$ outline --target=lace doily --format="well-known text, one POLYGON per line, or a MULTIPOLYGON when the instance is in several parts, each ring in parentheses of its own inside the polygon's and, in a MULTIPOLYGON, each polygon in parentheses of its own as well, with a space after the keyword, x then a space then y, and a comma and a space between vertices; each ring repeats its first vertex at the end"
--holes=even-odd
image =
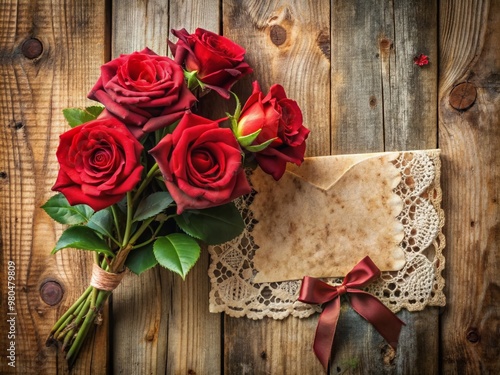
MULTIPOLYGON (((402 270, 391 272, 382 272, 380 279, 376 282, 369 285, 366 290, 381 300, 387 307, 396 312, 403 308, 413 311, 421 310, 426 306, 445 306, 443 269, 445 262, 442 252, 445 245, 445 240, 442 230, 444 223, 444 214, 441 208, 440 167, 439 150, 425 151, 401 152, 393 163, 401 172, 401 182, 394 191, 404 202, 403 210, 398 217, 404 228, 404 238, 400 245, 405 255, 405 265, 402 270)), ((246 228, 240 236, 229 242, 222 245, 209 247, 211 262, 208 273, 211 281, 210 304, 210 312, 224 312, 233 317, 246 317, 254 319, 261 319, 266 316, 276 319, 282 319, 290 315, 301 318, 307 317, 317 311, 321 311, 320 307, 302 303, 297 301, 301 280, 279 282, 257 283, 251 282, 255 275, 253 259, 256 249, 252 236, 252 231, 256 223, 250 208, 256 192, 252 193, 238 200, 237 205, 246 223, 246 228)), ((333 285, 340 284, 342 279, 328 277, 325 281, 333 285)))

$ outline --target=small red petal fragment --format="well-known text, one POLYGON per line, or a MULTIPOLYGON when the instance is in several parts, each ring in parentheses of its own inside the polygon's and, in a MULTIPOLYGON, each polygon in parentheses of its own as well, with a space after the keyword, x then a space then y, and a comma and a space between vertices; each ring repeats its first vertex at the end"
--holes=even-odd
POLYGON ((419 54, 421 55, 414 57, 414 63, 417 65, 422 67, 423 66, 429 64, 428 56, 423 54, 419 54))

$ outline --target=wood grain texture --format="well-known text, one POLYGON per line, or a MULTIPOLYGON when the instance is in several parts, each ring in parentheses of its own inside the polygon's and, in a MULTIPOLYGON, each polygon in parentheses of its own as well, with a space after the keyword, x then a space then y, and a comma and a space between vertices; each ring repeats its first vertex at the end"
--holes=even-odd
MULTIPOLYGON (((130 275, 113 295, 113 373, 120 374, 136 373, 141 374, 167 373, 172 374, 216 374, 221 372, 221 330, 220 315, 209 313, 208 304, 209 282, 207 273, 208 263, 208 255, 206 249, 197 264, 189 273, 185 281, 165 270, 158 267, 137 277, 130 275)), ((159 54, 167 54, 167 46, 166 42, 170 29, 186 28, 191 33, 198 27, 219 32, 219 2, 211 0, 198 1, 169 2, 159 1, 114 1, 113 6, 112 57, 115 57, 122 53, 130 53, 148 46, 159 54)), ((207 116, 213 116, 209 108, 203 112, 207 116)))
POLYGON ((500 262, 500 191, 499 187, 500 175, 500 87, 499 83, 500 61, 500 1, 442 1, 440 8, 440 47, 439 128, 440 147, 443 151, 443 188, 447 192, 444 201, 447 217, 447 286, 445 291, 451 298, 443 316, 441 333, 443 353, 441 368, 443 373, 500 374, 500 278, 498 270, 500 262), (477 89, 477 98, 473 106, 464 111, 458 111, 449 105, 449 95, 454 86, 465 81, 471 83, 477 89))
POLYGON ((438 62, 437 25, 437 2, 430 0, 422 1, 412 0, 403 2, 397 1, 388 4, 384 10, 384 31, 390 36, 391 44, 388 52, 384 47, 383 39, 379 39, 379 44, 381 63, 381 75, 383 95, 384 139, 384 151, 436 148, 437 144, 437 74, 438 62), (430 64, 421 67, 413 63, 413 58, 421 54, 429 56, 430 64))
MULTIPOLYGON (((258 80, 265 93, 273 83, 278 83, 282 85, 290 98, 296 100, 303 111, 305 124, 314 134, 308 141, 307 155, 330 155, 330 61, 329 1, 304 2, 298 1, 223 1, 223 34, 246 48, 247 52, 247 60, 254 70, 252 77, 235 86, 235 91, 239 91, 243 97, 249 93, 250 80, 258 80)), ((259 321, 226 317, 224 321, 224 373, 232 374, 321 374, 323 370, 311 350, 317 317, 303 320, 291 318, 280 321, 266 319, 259 321)))
MULTIPOLYGON (((379 0, 264 1, 258 0, 108 1, 110 8, 100 1, 20 0, 0 2, 0 245, 1 293, 0 350, 7 348, 6 271, 9 260, 16 262, 16 369, 8 368, 3 355, 0 360, 0 374, 67 374, 66 364, 55 348, 45 348, 45 340, 52 325, 90 283, 91 257, 82 252, 64 251, 50 257, 50 251, 62 231, 39 207, 49 198, 58 168, 55 156, 59 134, 67 130, 61 109, 93 104, 84 97, 99 76, 99 66, 111 57, 148 47, 161 54, 167 53, 166 39, 171 28, 185 28, 192 33, 197 26, 222 33, 244 46, 255 73, 234 87, 243 98, 250 94, 249 84, 257 78, 264 92, 274 83, 280 83, 303 110, 305 123, 313 132, 308 142, 307 155, 317 155, 441 147, 442 151, 442 181, 447 239, 445 272, 447 304, 443 312, 435 308, 397 314, 405 323, 396 354, 372 327, 343 304, 329 374, 373 374, 500 373, 500 226, 499 193, 500 169, 500 42, 500 2, 496 0, 444 0, 440 2, 411 0, 386 2, 379 0), (478 95, 470 108, 460 111, 449 105, 450 90, 463 81, 475 86, 478 95), (49 279, 60 283, 65 291, 61 303, 51 307, 40 298, 40 286, 49 279), (25 40, 37 38, 43 47, 40 56, 28 59, 22 52, 25 40), (421 68, 413 64, 413 57, 421 52, 429 56, 430 64, 421 68), (110 30, 106 11, 112 9, 110 30)), ((318 315, 307 319, 261 320, 236 319, 208 313, 208 257, 205 253, 184 282, 164 270, 154 269, 138 277, 128 274, 112 298, 112 318, 104 311, 104 326, 98 327, 83 348, 72 374, 136 373, 209 374, 323 374, 323 370, 311 350, 318 315)), ((227 104, 219 100, 216 105, 199 104, 202 114, 218 116, 227 104)))
MULTIPOLYGON (((45 348, 45 341, 53 324, 81 293, 90 281, 91 254, 73 251, 64 251, 52 257, 50 252, 63 228, 55 223, 39 208, 52 194, 50 190, 57 176, 58 166, 55 155, 59 134, 68 129, 61 110, 70 106, 84 106, 90 104, 85 98, 89 86, 98 78, 99 68, 106 52, 104 33, 106 24, 105 9, 101 2, 83 1, 68 2, 60 1, 19 1, 0 4, 0 77, 0 177, 0 229, 2 289, 0 337, 2 352, 6 348, 6 287, 5 278, 8 261, 16 262, 16 368, 7 367, 3 353, 0 365, 0 373, 49 374, 66 373, 66 364, 55 348, 45 348), (52 307, 41 299, 39 289, 45 280, 55 280, 62 285, 64 292, 62 302, 52 307), (27 58, 23 53, 24 42, 33 38, 41 42, 41 51, 31 50, 27 58)), ((107 366, 107 349, 108 344, 107 325, 103 324, 81 352, 81 359, 74 369, 73 374, 103 373, 107 366)))
POLYGON ((324 0, 312 2, 294 1, 276 1, 272 2, 255 0, 249 1, 223 1, 223 34, 241 44, 247 51, 246 59, 255 72, 243 82, 235 86, 235 90, 245 96, 251 92, 250 81, 257 80, 265 93, 273 83, 281 84, 289 96, 295 100, 303 110, 304 124, 315 133, 308 140, 306 154, 311 155, 330 155, 330 59, 329 2, 324 0))
POLYGON ((332 68, 332 146, 335 153, 351 153, 419 149, 436 147, 437 57, 437 4, 433 1, 385 2, 374 0, 370 1, 334 1, 332 7, 332 68), (422 68, 413 63, 413 57, 421 53, 430 55, 431 64, 422 68))
POLYGON ((150 1, 128 0, 126 1, 112 0, 112 58, 117 57, 121 54, 126 54, 141 50, 148 47, 158 54, 166 55, 167 49, 166 39, 169 32, 169 2, 157 0, 150 1))
MULTIPOLYGON (((436 148, 437 144, 437 103, 436 99, 437 79, 437 11, 435 2, 335 1, 332 6, 332 72, 332 147, 334 153, 355 153, 436 148), (422 68, 413 64, 413 57, 421 52, 430 56, 432 63, 422 68)), ((438 374, 439 330, 438 309, 428 308, 420 312, 401 311, 398 315, 406 324, 401 333, 400 342, 396 353, 377 332, 351 309, 346 308, 342 313, 338 325, 334 350, 332 354, 330 373, 379 374, 438 374)))
MULTIPOLYGON (((210 284, 207 272, 209 259, 207 248, 203 247, 201 256, 196 265, 190 272, 184 281, 177 276, 173 276, 172 289, 172 306, 168 337, 167 374, 217 374, 222 373, 221 365, 222 349, 222 337, 221 318, 220 314, 210 314, 209 309, 209 292, 210 284)), ((170 14, 169 29, 179 29, 184 28, 193 34, 196 28, 201 28, 219 33, 221 21, 220 0, 190 0, 181 2, 177 1, 170 2, 170 14)), ((220 118, 224 116, 223 110, 227 105, 203 107, 203 99, 199 105, 200 114, 209 118, 220 118)), ((176 37, 169 36, 173 42, 176 37)), ((210 95, 210 101, 215 96, 210 95)))
POLYGON ((333 1, 331 12, 331 22, 333 26, 331 30, 332 57, 331 70, 332 91, 331 89, 332 144, 333 154, 375 152, 384 151, 384 130, 383 126, 384 106, 382 71, 383 66, 388 65, 380 62, 389 60, 392 42, 390 38, 384 38, 387 33, 391 33, 393 29, 384 25, 384 12, 379 1, 333 1), (383 45, 383 49, 379 48, 379 43, 383 45))

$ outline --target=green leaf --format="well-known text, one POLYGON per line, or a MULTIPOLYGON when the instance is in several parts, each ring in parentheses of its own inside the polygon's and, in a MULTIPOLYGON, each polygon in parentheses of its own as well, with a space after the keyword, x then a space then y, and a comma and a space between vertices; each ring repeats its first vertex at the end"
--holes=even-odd
POLYGON ((52 251, 52 255, 56 253, 60 250, 67 248, 75 248, 77 249, 93 251, 105 254, 107 256, 114 257, 114 254, 105 241, 98 236, 91 228, 84 226, 73 226, 65 230, 59 239, 52 251))
POLYGON ((180 216, 176 216, 175 219, 178 225, 183 231, 192 236, 205 242, 210 245, 217 245, 228 241, 238 236, 245 229, 245 224, 240 213, 233 203, 229 203, 224 205, 200 210, 186 210, 180 216))
POLYGON ((102 106, 90 106, 85 108, 86 112, 87 112, 95 118, 96 118, 101 114, 104 109, 104 107, 102 106))
POLYGON ((270 139, 265 142, 259 145, 249 146, 244 147, 249 151, 252 152, 259 152, 263 150, 269 146, 277 137, 270 139))
POLYGON ((84 109, 78 108, 69 108, 63 109, 63 114, 68 123, 71 127, 75 127, 82 124, 96 119, 100 114, 103 111, 104 107, 96 106, 92 106, 84 109))
POLYGON ((260 133, 261 133, 262 129, 259 129, 253 133, 250 134, 245 136, 241 136, 237 138, 239 140, 238 141, 242 147, 247 148, 251 145, 260 133))
POLYGON ((241 103, 238 96, 233 92, 231 90, 231 93, 235 99, 236 103, 236 105, 235 112, 233 116, 236 121, 236 123, 239 119, 241 114, 241 103))
POLYGON ((112 237, 113 224, 113 216, 109 209, 105 209, 97 212, 92 216, 87 224, 88 227, 99 233, 104 236, 112 237))
POLYGON ((200 255, 200 247, 197 241, 190 237, 182 233, 173 233, 159 238, 155 241, 153 249, 155 257, 160 265, 180 275, 184 279, 189 270, 194 266, 200 255))
POLYGON ((226 112, 226 116, 228 117, 230 121, 231 129, 234 135, 236 136, 238 128, 238 123, 234 116, 226 112))
POLYGON ((148 196, 140 202, 137 208, 134 216, 133 221, 141 221, 149 218, 154 216, 158 214, 168 207, 174 200, 168 192, 157 192, 148 196))
POLYGON ((153 243, 148 245, 137 249, 132 250, 127 257, 125 264, 131 271, 138 275, 151 268, 155 266, 158 262, 154 255, 153 248, 153 243))
POLYGON ((186 71, 185 69, 184 74, 184 75, 187 81, 187 84, 188 88, 192 91, 197 88, 200 84, 201 82, 198 80, 197 75, 198 72, 196 70, 194 71, 186 71))
POLYGON ((59 223, 69 225, 77 225, 88 221, 94 212, 92 208, 86 205, 82 204, 71 206, 65 197, 62 193, 58 193, 49 199, 42 207, 51 218, 59 223))

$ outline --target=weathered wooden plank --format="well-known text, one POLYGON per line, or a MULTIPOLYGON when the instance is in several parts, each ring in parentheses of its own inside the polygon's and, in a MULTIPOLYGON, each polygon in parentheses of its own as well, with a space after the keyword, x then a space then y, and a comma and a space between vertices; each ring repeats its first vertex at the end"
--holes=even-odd
MULTIPOLYGON (((13 1, 0 3, 0 77, 0 213, 0 234, 2 274, 1 333, 2 358, 0 362, 0 373, 46 374, 67 373, 66 364, 55 348, 45 348, 45 340, 57 319, 73 302, 90 282, 91 254, 67 250, 51 257, 50 252, 63 227, 55 224, 39 207, 49 198, 58 170, 55 154, 59 134, 68 129, 61 110, 70 106, 85 106, 91 102, 85 99, 89 85, 96 80, 107 49, 105 41, 105 8, 101 2, 83 1, 40 1, 13 1), (15 328, 16 368, 8 368, 4 351, 7 347, 7 303, 7 267, 9 260, 15 263, 16 324, 15 328), (62 302, 58 301, 59 286, 62 286, 62 302)), ((85 346, 74 369, 73 374, 104 373, 107 367, 106 348, 108 344, 107 324, 98 329, 96 334, 85 346)))
MULTIPOLYGON (((315 133, 308 140, 306 153, 310 156, 330 154, 330 115, 330 52, 329 5, 328 1, 320 0, 309 4, 298 0, 290 1, 232 1, 228 0, 223 2, 223 33, 245 47, 247 51, 247 60, 254 69, 254 74, 247 81, 258 80, 264 92, 274 83, 279 83, 284 87, 288 95, 298 102, 304 113, 304 123, 315 133)), ((249 84, 244 83, 234 88, 243 94, 251 92, 249 84)))
MULTIPOLYGON (((210 314, 208 308, 208 256, 205 251, 196 265, 190 272, 184 281, 159 267, 138 277, 129 275, 113 296, 113 359, 114 373, 166 373, 183 373, 213 374, 220 373, 221 340, 220 315, 210 314)), ((137 1, 117 1, 113 3, 112 57, 139 50, 147 46, 160 54, 167 54, 166 40, 171 28, 185 28, 191 32, 200 27, 218 32, 220 3, 216 0, 174 2, 168 3, 160 1, 141 2, 137 1)))
MULTIPOLYGON (((112 296, 113 305, 112 314, 112 351, 113 373, 119 374, 130 373, 165 373, 171 289, 171 278, 168 273, 156 268, 143 273, 138 277, 132 274, 127 275, 112 296)), ((147 46, 159 54, 166 54, 165 36, 168 31, 168 3, 163 4, 157 1, 150 2, 124 1, 114 1, 112 5, 111 58, 141 50, 147 46)))
MULTIPOLYGON (((340 112, 332 111, 333 119, 332 124, 333 132, 338 135, 332 139, 335 151, 344 153, 374 151, 431 148, 436 147, 436 106, 435 102, 436 64, 420 70, 413 65, 413 55, 425 46, 428 50, 422 51, 436 58, 436 29, 435 6, 430 2, 422 5, 422 9, 408 14, 412 8, 407 4, 390 4, 377 2, 338 2, 332 10, 332 25, 338 25, 332 32, 333 55, 332 64, 332 108, 341 108, 340 112), (429 108, 424 112, 417 109, 422 107, 429 108)), ((352 311, 341 318, 339 337, 351 336, 350 340, 335 350, 331 371, 344 370, 352 365, 357 373, 376 372, 409 373, 413 371, 424 373, 436 373, 438 355, 437 310, 428 309, 419 313, 400 312, 400 317, 407 322, 407 327, 403 330, 397 356, 371 327, 367 328, 352 311), (427 356, 428 352, 436 352, 434 356, 427 356), (426 354, 426 361, 420 360, 426 354)))
POLYGON ((231 374, 324 374, 323 370, 312 351, 312 344, 317 322, 317 317, 306 319, 287 318, 283 320, 252 320, 245 318, 232 318, 226 316, 224 322, 224 373, 231 374))
POLYGON ((172 307, 168 332, 167 374, 221 374, 221 341, 221 316, 217 314, 210 314, 208 306, 209 282, 207 274, 208 264, 208 251, 204 249, 202 255, 194 268, 190 272, 184 281, 175 275, 172 285, 172 307))
POLYGON ((437 93, 436 71, 437 67, 437 11, 435 2, 425 1, 385 2, 374 0, 370 1, 335 1, 332 10, 332 66, 332 138, 333 148, 336 153, 355 153, 359 152, 422 149, 436 146, 435 112, 437 93), (413 57, 421 53, 431 56, 431 64, 423 68, 413 65, 413 57))
MULTIPOLYGON (((332 145, 334 153, 348 153, 435 148, 437 144, 437 103, 437 15, 436 2, 335 1, 332 10, 332 79, 332 145), (413 64, 413 57, 421 52, 430 56, 431 64, 422 68, 413 64)), ((401 311, 398 315, 407 325, 403 328, 396 354, 378 333, 351 309, 346 309, 340 317, 336 343, 332 356, 331 373, 346 371, 362 374, 367 373, 433 374, 438 372, 439 347, 438 326, 438 309, 428 308, 421 312, 401 311)))
POLYGON ((437 1, 425 1, 409 0, 403 2, 397 1, 392 4, 383 2, 384 7, 384 30, 389 36, 390 42, 389 51, 387 51, 384 36, 379 40, 380 56, 381 60, 385 143, 384 147, 385 151, 435 148, 437 144, 437 73, 438 61, 437 28, 437 1), (421 54, 429 56, 430 64, 420 67, 413 63, 413 58, 421 54))
POLYGON ((384 25, 384 11, 379 1, 336 1, 332 3, 331 16, 332 28, 331 32, 332 58, 331 68, 332 86, 331 94, 332 106, 332 150, 334 154, 384 151, 384 136, 383 127, 384 105, 382 70, 381 61, 388 60, 390 51, 391 39, 387 38, 385 33, 391 33, 393 29, 384 25), (383 46, 383 50, 379 47, 379 43, 383 46))
POLYGON ((116 57, 120 54, 125 53, 129 53, 142 50, 147 46, 158 54, 165 54, 167 51, 166 39, 169 31, 169 6, 168 2, 155 0, 156 1, 120 1, 114 0, 112 3, 112 57, 116 57))
MULTIPOLYGON (((169 329, 168 354, 167 361, 167 373, 178 374, 216 374, 221 373, 222 338, 221 319, 220 314, 210 314, 208 306, 208 298, 210 285, 207 273, 209 258, 207 249, 203 248, 200 258, 196 265, 190 272, 184 282, 177 276, 173 278, 172 293, 172 308, 169 329)), ((177 1, 170 3, 170 29, 177 29, 186 28, 190 33, 194 33, 196 28, 202 28, 218 33, 221 21, 220 6, 220 0, 193 0, 181 2, 177 1)), ((224 105, 220 106, 215 105, 207 107, 200 104, 200 114, 209 118, 220 118, 224 116, 224 105)), ((210 95, 208 99, 212 100, 216 95, 210 95)))
POLYGON ((440 7, 440 76, 439 99, 439 139, 443 154, 443 169, 444 205, 447 215, 447 266, 446 271, 447 293, 451 298, 442 318, 442 373, 493 374, 500 373, 500 336, 499 331, 500 311, 500 277, 498 271, 500 260, 500 191, 499 187, 500 175, 500 92, 499 88, 500 56, 500 1, 442 1, 440 7), (465 81, 471 85, 457 86, 465 81))
MULTIPOLYGON (((263 91, 267 91, 272 84, 277 83, 283 85, 289 97, 295 99, 303 111, 305 125, 312 130, 312 135, 308 140, 307 155, 328 155, 330 151, 330 58, 329 1, 306 2, 300 1, 223 1, 223 33, 246 48, 248 62, 254 69, 254 74, 245 82, 248 86, 251 80, 258 80, 263 91)), ((311 350, 317 317, 302 320, 293 318, 289 318, 279 321, 268 319, 254 321, 244 318, 238 319, 226 317, 224 321, 224 371, 228 374, 309 374, 322 373, 322 368, 311 350)), ((249 93, 243 84, 234 87, 244 95, 249 93)))
MULTIPOLYGON (((150 374, 166 372, 166 366, 169 314, 171 307, 171 276, 165 271, 155 268, 137 276, 130 274, 125 277, 120 286, 114 292, 112 298, 112 352, 113 374, 124 374, 129 372, 150 374)), ((159 54, 165 54, 167 49, 165 40, 168 29, 168 4, 162 4, 157 1, 150 2, 126 1, 112 1, 111 58, 141 50, 147 46, 159 54)))

